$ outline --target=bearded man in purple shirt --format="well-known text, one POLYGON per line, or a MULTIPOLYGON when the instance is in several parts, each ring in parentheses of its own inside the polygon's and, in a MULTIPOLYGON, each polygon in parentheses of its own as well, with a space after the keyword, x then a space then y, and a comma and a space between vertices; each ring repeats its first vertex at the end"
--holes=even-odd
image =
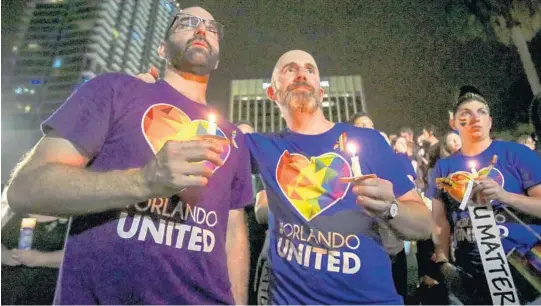
POLYGON ((126 74, 109 73, 96 77, 78 89, 42 126, 44 137, 16 169, 8 190, 8 200, 12 209, 21 213, 73 216, 54 303, 63 304, 246 304, 249 257, 243 207, 252 201, 251 173, 248 150, 243 135, 234 125, 218 117, 215 132, 208 114, 215 114, 206 104, 206 91, 210 72, 217 68, 219 57, 219 42, 223 35, 223 26, 202 8, 194 7, 183 10, 175 17, 158 52, 168 62, 164 79, 151 85, 126 74), (207 134, 216 134, 212 141, 207 134))

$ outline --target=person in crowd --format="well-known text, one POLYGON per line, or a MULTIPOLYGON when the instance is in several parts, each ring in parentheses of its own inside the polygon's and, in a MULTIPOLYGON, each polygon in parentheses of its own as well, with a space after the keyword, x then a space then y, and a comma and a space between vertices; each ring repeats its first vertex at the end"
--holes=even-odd
POLYGON ((413 143, 414 141, 414 132, 412 128, 410 127, 402 127, 399 132, 399 136, 405 138, 406 142, 409 143, 413 143))
POLYGON ((429 142, 430 144, 431 147, 439 142, 438 135, 438 131, 437 127, 433 125, 429 125, 429 126, 424 127, 422 132, 423 140, 429 142))
POLYGON ((524 145, 530 149, 533 150, 535 150, 535 144, 534 139, 530 136, 532 135, 522 135, 517 139, 517 143, 524 145))
POLYGON ((35 215, 24 216, 13 213, 8 206, 5 192, 2 192, 2 235, 1 239, 2 277, 1 287, 2 293, 2 305, 51 305, 53 301, 59 268, 63 257, 63 249, 67 228, 67 219, 35 215), (21 241, 20 235, 23 219, 32 235, 30 244, 27 239, 21 241))
MULTIPOLYGON (((358 127, 362 128, 375 129, 374 124, 372 120, 368 114, 364 112, 359 112, 352 116, 351 120, 350 118, 350 123, 355 126, 358 127)), ((388 144, 390 144, 390 141, 387 135, 383 132, 379 131, 382 136, 384 137, 388 144)))
POLYGON ((361 303, 392 304, 403 303, 393 285, 390 261, 385 255, 378 232, 372 227, 380 221, 404 238, 415 239, 427 237, 431 230, 431 219, 425 206, 409 180, 396 156, 379 133, 369 129, 359 129, 348 124, 334 123, 326 120, 321 109, 323 90, 319 84, 319 71, 316 63, 310 54, 300 50, 288 51, 278 60, 272 75, 272 84, 267 90, 268 97, 277 103, 286 121, 288 130, 277 134, 264 135, 255 133, 248 135, 252 156, 256 161, 265 182, 269 208, 270 263, 272 276, 270 302, 276 304, 342 304, 361 303), (351 183, 339 182, 338 178, 352 175, 349 164, 350 156, 340 144, 347 137, 347 143, 357 145, 362 173, 374 173, 378 178, 365 178, 351 183), (331 171, 338 176, 328 177, 316 175, 310 163, 320 165, 322 171, 331 171), (337 244, 325 238, 333 235, 345 238, 344 243, 337 244), (390 219, 389 209, 398 208, 405 211, 390 219), (324 158, 326 166, 320 163, 324 158))
MULTIPOLYGON (((398 294, 402 296, 404 300, 408 297, 407 290, 407 260, 404 245, 404 241, 400 239, 386 226, 380 226, 379 233, 383 240, 383 243, 390 257, 392 264, 392 268, 393 280, 398 294)), ((374 125, 368 114, 363 112, 359 112, 350 119, 350 123, 357 127, 374 129, 374 125)), ((401 162, 404 166, 407 174, 411 181, 415 178, 415 173, 412 166, 409 162, 409 160, 406 155, 406 161, 401 154, 398 154, 401 162)), ((389 140, 385 133, 381 132, 380 133, 386 140, 390 144, 389 140)))
MULTIPOLYGON (((458 178, 465 173, 476 182, 468 205, 486 205, 489 201, 494 209, 495 221, 502 234, 501 241, 504 252, 503 256, 527 256, 539 242, 533 232, 541 233, 541 157, 525 146, 516 143, 492 140, 489 136, 492 123, 489 104, 475 87, 466 86, 461 89, 454 112, 454 119, 450 121, 452 129, 458 130, 462 144, 460 151, 451 156, 439 160, 436 164, 433 177, 450 179, 450 187, 441 189, 437 184, 435 179, 430 179, 430 187, 427 195, 432 198, 433 216, 437 226, 435 238, 435 262, 441 267, 449 267, 451 238, 453 240, 455 264, 459 271, 460 283, 467 290, 458 296, 463 303, 484 304, 492 304, 491 295, 481 257, 487 255, 479 251, 476 240, 487 238, 476 237, 473 231, 471 217, 468 209, 464 210, 459 209, 467 182, 458 178), (527 227, 517 221, 516 215, 527 227)), ((507 300, 512 298, 525 304, 534 298, 535 289, 516 271, 526 271, 512 265, 510 260, 511 271, 519 297, 506 296, 507 300)))
MULTIPOLYGON (((248 296, 248 303, 251 305, 259 304, 258 291, 253 288, 258 288, 258 262, 264 246, 266 238, 266 232, 268 226, 266 222, 261 222, 255 212, 258 202, 258 198, 261 198, 260 192, 264 192, 264 186, 258 174, 255 172, 252 176, 252 180, 253 194, 256 195, 252 204, 245 207, 245 211, 247 216, 248 234, 250 254, 250 266, 248 286, 249 293, 248 296)), ((247 121, 236 122, 237 127, 242 133, 247 134, 254 133, 255 131, 252 124, 247 121)), ((257 169, 253 167, 252 169, 254 173, 257 169)))
MULTIPOLYGON (((448 291, 444 279, 440 278, 436 279, 436 272, 432 258, 434 254, 434 244, 431 238, 430 239, 416 241, 417 251, 415 255, 417 261, 419 282, 412 302, 417 304, 430 305, 447 305, 450 303, 448 291)), ((427 142, 425 142, 427 164, 422 174, 423 196, 429 186, 429 181, 434 180, 433 175, 434 166, 442 156, 446 157, 451 154, 444 153, 448 151, 445 149, 447 133, 439 142, 432 146, 427 142)), ((427 203, 430 210, 432 210, 431 199, 424 198, 427 203)))
MULTIPOLYGON (((255 282, 253 288, 250 289, 256 294, 257 305, 267 305, 270 303, 269 299, 270 275, 271 275, 268 255, 269 253, 269 244, 270 242, 268 232, 266 233, 263 246, 259 254, 259 257, 257 261, 257 267, 255 275, 255 282)), ((268 199, 267 194, 265 190, 261 190, 256 194, 255 213, 257 222, 263 226, 268 227, 269 214, 268 199)))
POLYGON ((445 134, 443 144, 444 145, 440 147, 441 154, 439 154, 443 157, 447 157, 456 153, 461 149, 462 145, 461 139, 459 135, 453 131, 450 131, 445 134))
POLYGON ((413 181, 416 179, 416 173, 413 162, 408 154, 409 150, 408 145, 406 138, 402 137, 398 137, 395 143, 394 148, 395 152, 399 159, 410 180, 413 181))
POLYGON ((249 263, 248 243, 244 207, 253 201, 249 153, 244 134, 206 105, 206 91, 210 73, 218 67, 220 42, 224 27, 201 7, 183 9, 173 20, 158 51, 167 64, 164 79, 150 85, 134 77, 119 73, 109 73, 98 76, 81 86, 41 127, 45 135, 15 171, 7 192, 10 207, 17 213, 33 213, 57 216, 74 215, 69 231, 55 304, 246 304, 249 263))
POLYGON ((357 127, 373 129, 375 129, 374 124, 372 120, 368 114, 364 112, 359 112, 355 114, 350 118, 350 123, 357 127))

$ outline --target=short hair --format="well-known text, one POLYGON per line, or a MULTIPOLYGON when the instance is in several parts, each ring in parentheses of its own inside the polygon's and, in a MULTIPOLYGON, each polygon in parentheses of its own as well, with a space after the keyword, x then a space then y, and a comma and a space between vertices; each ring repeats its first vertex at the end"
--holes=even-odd
POLYGON ((459 91, 456 103, 454 109, 453 114, 456 114, 457 110, 458 110, 459 106, 467 102, 474 101, 478 101, 486 105, 489 110, 490 110, 488 103, 481 92, 475 87, 470 85, 465 85, 460 88, 459 91))
POLYGON ((358 112, 352 116, 349 121, 352 124, 354 124, 356 120, 362 117, 367 117, 371 119, 369 115, 367 114, 369 113, 363 112, 358 112))
POLYGON ((238 127, 238 126, 243 125, 247 125, 253 128, 254 128, 254 125, 250 122, 246 120, 241 120, 234 123, 234 125, 238 127))

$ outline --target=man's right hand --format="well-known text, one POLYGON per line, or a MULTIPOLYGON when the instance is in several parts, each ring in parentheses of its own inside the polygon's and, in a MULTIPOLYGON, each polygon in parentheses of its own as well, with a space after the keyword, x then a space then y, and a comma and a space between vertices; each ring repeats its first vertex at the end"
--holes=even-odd
POLYGON ((149 163, 143 167, 142 172, 145 186, 152 197, 168 197, 173 195, 188 187, 202 186, 206 186, 213 171, 203 162, 207 161, 217 166, 221 166, 224 163, 220 156, 223 151, 223 147, 216 142, 199 140, 191 140, 189 141, 168 141, 149 163))

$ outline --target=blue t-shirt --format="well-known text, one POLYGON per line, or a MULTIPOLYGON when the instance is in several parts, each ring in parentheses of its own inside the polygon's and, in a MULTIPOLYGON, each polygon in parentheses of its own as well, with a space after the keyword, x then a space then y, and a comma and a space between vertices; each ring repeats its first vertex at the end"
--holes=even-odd
POLYGON ((392 181, 396 197, 400 197, 414 187, 408 178, 396 156, 379 132, 370 129, 358 128, 348 124, 337 123, 331 130, 319 135, 303 135, 288 131, 274 134, 249 134, 248 139, 252 157, 256 160, 267 190, 270 213, 269 218, 271 281, 271 304, 402 304, 402 299, 395 291, 389 257, 381 242, 376 219, 370 216, 356 203, 351 184, 339 182, 338 178, 352 176, 350 155, 342 150, 345 142, 354 142, 359 149, 359 158, 363 174, 375 173, 378 177, 392 181))
MULTIPOLYGON (((467 182, 458 184, 454 191, 449 193, 438 189, 435 184, 435 179, 441 177, 448 177, 455 178, 463 171, 471 173, 470 162, 474 161, 477 166, 475 170, 482 174, 486 172, 485 168, 489 166, 494 155, 498 157, 497 162, 489 177, 501 184, 506 191, 525 195, 528 189, 541 183, 541 157, 523 145, 515 143, 500 141, 495 141, 483 152, 476 156, 465 156, 459 152, 449 157, 438 161, 431 176, 427 197, 439 199, 444 204, 452 230, 455 249, 456 264, 471 274, 483 275, 484 273, 481 260, 472 228, 471 220, 467 209, 462 211, 458 208, 467 182)), ((510 216, 500 207, 505 204, 493 200, 492 204, 494 210, 496 223, 500 229, 503 248, 506 253, 514 250, 524 256, 537 242, 536 237, 510 216)), ((524 214, 510 206, 505 205, 523 221, 528 224, 537 232, 541 233, 541 220, 530 215, 524 214)))

